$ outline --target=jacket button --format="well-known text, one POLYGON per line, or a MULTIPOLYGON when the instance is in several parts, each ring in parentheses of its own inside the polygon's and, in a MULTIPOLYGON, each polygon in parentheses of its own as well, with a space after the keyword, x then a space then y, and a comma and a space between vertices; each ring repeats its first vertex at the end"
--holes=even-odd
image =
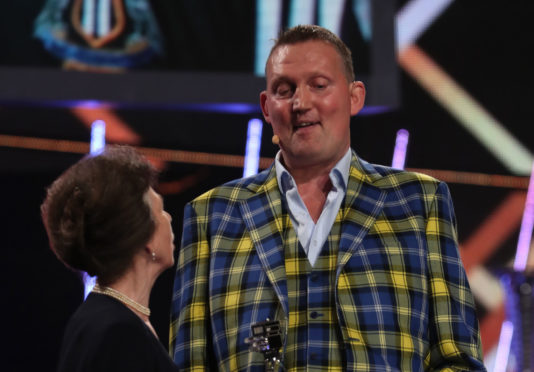
POLYGON ((315 311, 314 311, 310 313, 310 317, 313 319, 316 319, 318 317, 318 313, 315 311))

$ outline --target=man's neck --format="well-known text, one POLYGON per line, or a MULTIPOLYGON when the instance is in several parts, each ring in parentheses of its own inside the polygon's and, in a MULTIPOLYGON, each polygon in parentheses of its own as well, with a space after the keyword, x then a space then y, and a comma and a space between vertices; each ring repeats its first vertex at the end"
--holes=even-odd
POLYGON ((317 222, 322 212, 327 196, 332 187, 332 184, 329 175, 331 170, 335 164, 330 167, 320 166, 308 166, 300 168, 292 168, 286 164, 286 168, 293 178, 296 184, 297 190, 309 213, 314 222, 317 222))
POLYGON ((346 153, 346 151, 340 158, 315 164, 310 164, 305 162, 293 161, 287 161, 283 156, 282 152, 280 160, 286 169, 291 175, 295 181, 298 192, 308 211, 312 219, 317 222, 321 214, 328 195, 333 186, 330 177, 331 171, 346 153))
POLYGON ((328 174, 311 178, 304 182, 297 182, 297 190, 309 213, 314 222, 317 222, 321 214, 329 192, 332 188, 332 183, 328 174))
POLYGON ((329 181, 329 175, 332 170, 340 159, 336 159, 331 161, 317 164, 311 164, 291 161, 293 162, 286 161, 282 154, 280 160, 289 173, 290 173, 299 188, 301 185, 312 184, 316 185, 319 189, 323 189, 325 184, 329 181))

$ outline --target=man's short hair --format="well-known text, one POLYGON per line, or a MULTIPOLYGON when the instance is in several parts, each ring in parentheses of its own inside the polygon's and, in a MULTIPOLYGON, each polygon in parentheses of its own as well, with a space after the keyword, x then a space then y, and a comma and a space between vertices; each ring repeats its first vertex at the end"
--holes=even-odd
POLYGON ((271 50, 267 62, 270 59, 274 51, 279 47, 285 45, 289 45, 309 41, 323 41, 333 46, 336 50, 342 59, 346 76, 349 82, 355 81, 355 77, 352 59, 352 55, 350 50, 340 38, 332 32, 325 28, 315 25, 298 25, 280 32, 279 36, 271 50))

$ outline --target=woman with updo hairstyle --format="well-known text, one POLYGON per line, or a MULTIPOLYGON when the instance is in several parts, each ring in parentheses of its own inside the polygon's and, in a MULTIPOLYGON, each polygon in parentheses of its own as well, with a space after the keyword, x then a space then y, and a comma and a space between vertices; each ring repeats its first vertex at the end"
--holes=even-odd
POLYGON ((46 198, 41 207, 42 218, 49 238, 51 249, 62 263, 73 270, 87 273, 96 277, 97 283, 85 301, 72 316, 66 328, 61 349, 58 368, 58 372, 95 371, 101 372, 110 371, 177 371, 176 367, 159 340, 149 320, 150 312, 148 308, 150 293, 157 277, 174 263, 174 247, 170 216, 163 208, 163 199, 153 189, 157 174, 149 162, 129 146, 108 146, 102 154, 95 156, 86 156, 67 170, 48 188, 46 198))

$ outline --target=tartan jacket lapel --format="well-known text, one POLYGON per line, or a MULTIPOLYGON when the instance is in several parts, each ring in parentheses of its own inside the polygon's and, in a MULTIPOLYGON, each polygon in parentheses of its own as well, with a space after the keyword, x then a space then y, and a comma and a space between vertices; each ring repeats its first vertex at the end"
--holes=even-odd
MULTIPOLYGON (((274 165, 266 173, 262 172, 262 177, 258 177, 257 182, 248 185, 248 189, 253 192, 252 196, 241 202, 239 208, 263 267, 280 301, 285 312, 289 314, 283 240, 285 221, 289 216, 283 211, 281 194, 278 187, 274 165)), ((338 256, 337 277, 348 260, 361 248, 361 242, 375 222, 383 207, 386 196, 386 192, 373 184, 381 177, 370 164, 362 160, 353 152, 346 196, 342 206, 343 220, 338 256)))
POLYGON ((347 190, 347 194, 342 205, 343 221, 338 256, 337 277, 339 275, 343 267, 349 260, 359 249, 363 249, 361 243, 375 222, 377 217, 383 208, 387 192, 372 184, 382 177, 369 163, 359 159, 353 151, 347 190))
POLYGON ((279 299, 286 314, 289 314, 287 287, 286 278, 283 233, 289 217, 283 210, 282 205, 282 200, 277 181, 274 166, 272 166, 268 172, 264 182, 251 183, 248 187, 254 194, 242 202, 239 207, 246 226, 249 231, 251 239, 258 254, 261 264, 279 299))

